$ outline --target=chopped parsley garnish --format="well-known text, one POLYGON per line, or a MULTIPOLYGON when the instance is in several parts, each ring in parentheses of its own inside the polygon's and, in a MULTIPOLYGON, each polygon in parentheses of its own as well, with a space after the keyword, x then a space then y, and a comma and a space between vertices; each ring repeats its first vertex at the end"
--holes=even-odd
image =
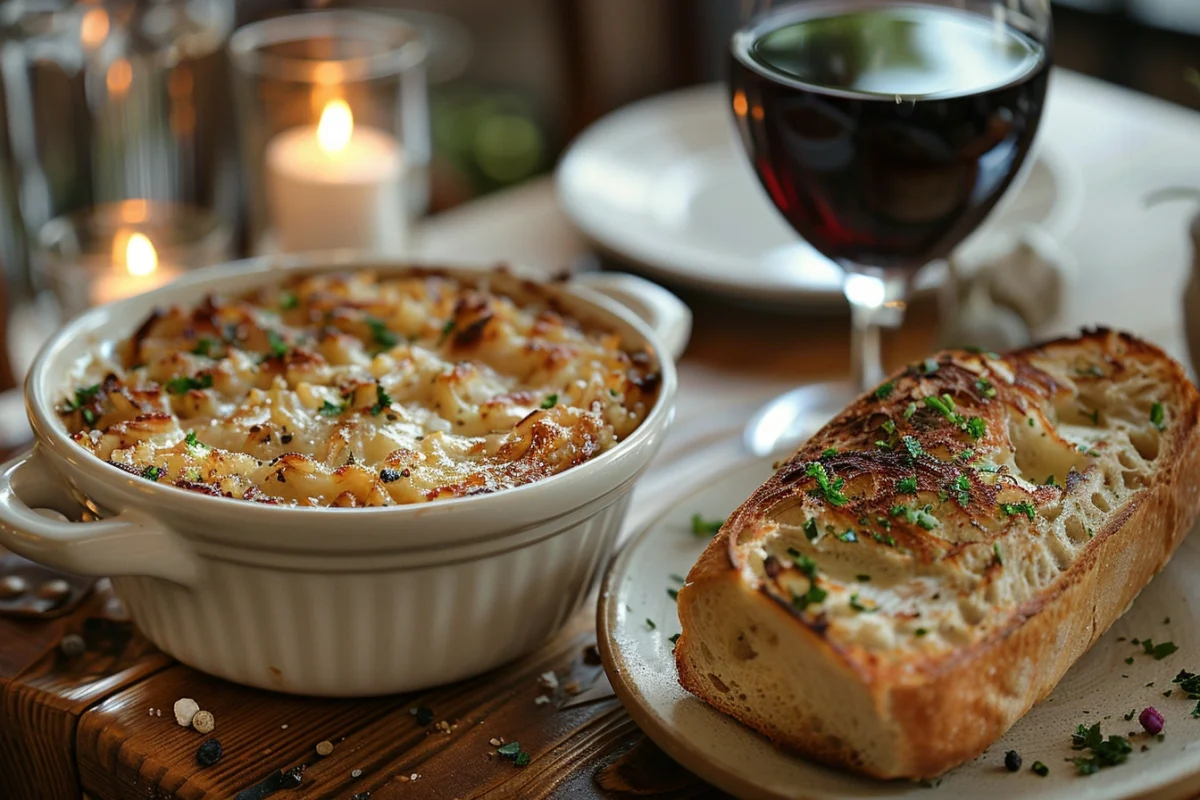
POLYGON ((670 637, 669 636, 667 640, 671 642, 672 646, 676 645, 678 641, 681 636, 681 633, 677 633, 670 637))
POLYGON ((975 451, 971 448, 966 448, 959 453, 957 457, 963 460, 968 462, 972 460, 976 457, 975 451))
POLYGON ((852 593, 850 597, 849 604, 852 609, 859 612, 874 612, 878 610, 877 608, 865 606, 860 603, 858 593, 852 593))
POLYGON ((1052 474, 1047 477, 1048 478, 1044 481, 1043 485, 1048 486, 1057 486, 1058 484, 1056 483, 1055 476, 1052 474))
POLYGON ((963 418, 954 411, 955 404, 952 398, 949 394, 943 394, 941 398, 934 396, 929 396, 925 397, 924 401, 927 407, 934 409, 953 422, 957 423, 963 418))
POLYGON ((1128 712, 1124 716, 1124 720, 1128 721, 1132 720, 1138 713, 1136 708, 1128 712))
POLYGON ((443 326, 438 343, 439 346, 445 343, 454 329, 457 321, 451 317, 443 326))
POLYGON ((207 450, 211 450, 212 447, 199 441, 194 430, 190 430, 186 435, 185 440, 186 447, 207 450))
POLYGON ((1003 559, 1002 552, 998 541, 993 543, 993 549, 995 560, 997 564, 1003 566, 1003 559))
POLYGON ((297 308, 299 304, 299 299, 295 293, 289 291, 285 291, 280 293, 280 308, 284 310, 289 310, 297 308))
POLYGON ((683 576, 676 574, 670 574, 669 577, 672 581, 682 585, 687 581, 683 576))
POLYGON ((74 394, 74 398, 67 402, 67 411, 82 410, 82 415, 86 423, 90 425, 94 424, 95 420, 95 413, 90 409, 81 407, 99 393, 101 387, 99 383, 91 386, 77 389, 74 394))
POLYGON ((969 505, 971 496, 970 493, 971 485, 967 475, 960 475, 953 484, 955 491, 955 498, 958 504, 964 508, 969 505))
POLYGON ((872 532, 872 538, 876 541, 891 547, 895 547, 895 539, 889 534, 880 534, 877 532, 872 532))
POLYGON ((814 560, 804 555, 794 548, 788 548, 788 553, 796 567, 811 580, 815 580, 817 572, 817 566, 814 560))
POLYGON ((656 624, 651 618, 646 618, 645 621, 646 626, 651 630, 656 629, 656 624))
POLYGON ((518 741, 513 741, 500 745, 497 749, 497 754, 510 758, 514 758, 522 751, 518 741))
POLYGON ((672 600, 677 602, 678 594, 678 590, 674 588, 668 587, 665 591, 672 600))
POLYGON ((200 337, 192 351, 194 355, 211 358, 214 357, 214 348, 218 347, 218 342, 210 337, 200 337))
POLYGON ((155 483, 163 473, 163 470, 156 466, 147 466, 142 473, 142 477, 155 483))
POLYGON ((849 529, 842 533, 836 535, 836 538, 841 541, 849 543, 854 543, 858 541, 858 537, 854 530, 849 529))
POLYGON ((841 491, 845 479, 839 478, 831 481, 824 465, 818 462, 810 462, 806 468, 806 476, 815 478, 819 488, 809 493, 815 496, 823 496, 827 502, 839 507, 848 504, 849 500, 841 491))
POLYGON ((810 605, 823 603, 827 595, 826 591, 818 587, 814 579, 810 584, 808 591, 801 595, 793 594, 792 599, 792 605, 802 612, 810 605))
POLYGON ((346 409, 346 404, 335 404, 327 400, 326 399, 318 411, 322 416, 331 417, 335 417, 341 415, 346 409))
POLYGON ((169 393, 179 395, 185 394, 192 389, 199 390, 211 388, 213 384, 213 378, 211 374, 204 373, 196 377, 186 376, 177 376, 167 381, 166 388, 169 393))
POLYGON ((1098 451, 1083 444, 1079 444, 1081 445, 1077 445, 1077 450, 1081 453, 1085 455, 1095 457, 1099 456, 1098 451))
POLYGON ((910 402, 905 409, 903 413, 903 418, 906 420, 910 419, 916 413, 917 407, 915 402, 910 402))
POLYGON ((896 425, 891 419, 887 419, 881 426, 881 427, 886 433, 891 434, 895 433, 896 429, 896 425))
POLYGON ((531 761, 531 755, 525 751, 520 751, 513 760, 514 765, 518 767, 526 767, 531 761))
POLYGON ((882 400, 891 395, 895 387, 894 382, 889 381, 879 386, 874 392, 874 395, 876 399, 882 400))
POLYGON ((914 635, 917 637, 923 637, 927 635, 928 631, 924 627, 920 627, 914 630, 914 635))
POLYGON ((888 441, 880 440, 876 440, 874 444, 881 449, 890 450, 894 450, 894 445, 888 441))
POLYGON ((924 456, 925 452, 918 440, 911 436, 903 436, 901 441, 909 456, 914 459, 924 456))
POLYGON ((839 451, 835 448, 831 447, 825 449, 819 457, 823 459, 837 455, 839 451))
POLYGON ((994 351, 986 350, 978 346, 970 345, 972 346, 965 346, 961 349, 969 353, 986 355, 992 358, 998 359, 1000 356, 996 353, 994 351))
POLYGON ((871 580, 871 576, 867 574, 859 574, 855 576, 857 581, 864 582, 868 582, 871 580))
POLYGON ((691 530, 693 535, 697 537, 712 536, 716 534, 724 524, 725 520, 706 520, 698 513, 694 513, 691 518, 691 530))
POLYGON ((1034 427, 1035 423, 1034 419, 1031 417, 1027 419, 1027 423, 1029 427, 1034 427))
POLYGON ((399 337, 389 329, 383 321, 373 317, 367 317, 365 321, 370 330, 373 342, 377 345, 385 349, 395 347, 399 341, 399 337))
POLYGON ((1088 365, 1087 367, 1075 369, 1075 374, 1082 376, 1103 377, 1104 373, 1102 369, 1095 365, 1088 365))
POLYGON ((926 530, 931 530, 939 524, 937 518, 931 513, 932 505, 928 504, 920 509, 903 505, 892 506, 889 513, 894 517, 903 515, 909 524, 916 524, 926 530))
POLYGON ((1042 777, 1046 777, 1049 773, 1049 769, 1047 765, 1040 761, 1035 761, 1031 767, 1031 771, 1042 777))
POLYGON ((554 393, 547 396, 540 405, 540 409, 549 409, 554 407, 558 401, 558 395, 554 393))
POLYGON ((1165 426, 1164 419, 1164 411, 1161 403, 1154 403, 1151 407, 1149 419, 1153 426, 1160 431, 1164 430, 1165 426))
POLYGON ((1125 659, 1125 663, 1128 665, 1132 665, 1134 662, 1134 657, 1130 656, 1125 659))
POLYGON ((903 478, 896 482, 895 488, 898 493, 905 494, 916 494, 918 490, 917 479, 915 475, 903 478))
POLYGON ((1005 516, 1016 516, 1024 514, 1032 521, 1036 516, 1036 508, 1030 501, 1023 501, 1019 503, 1000 503, 1000 509, 1005 516))
POLYGON ((1180 649, 1171 641, 1160 643, 1156 645, 1149 639, 1144 639, 1141 643, 1145 654, 1150 655, 1156 660, 1161 660, 1180 649))
POLYGON ((803 529, 805 534, 809 541, 815 541, 818 537, 818 529, 815 520, 809 518, 804 524, 803 529))
POLYGON ((286 356, 290 349, 287 343, 280 334, 273 330, 267 330, 267 336, 270 348, 274 356, 282 358, 286 356))
POLYGON ((990 399, 996 397, 996 390, 992 384, 985 378, 980 377, 975 382, 975 386, 982 398, 990 399))
POLYGON ((376 401, 371 410, 372 415, 379 415, 385 409, 391 406, 392 400, 383 388, 381 384, 376 383, 376 401))
MULTIPOLYGON (((1180 690, 1187 694, 1188 699, 1198 701, 1200 701, 1200 674, 1192 673, 1182 669, 1171 682, 1180 685, 1180 690)), ((1200 702, 1198 702, 1191 712, 1191 716, 1200 718, 1200 702)))
POLYGON ((1090 775, 1098 772, 1101 768, 1115 766, 1124 762, 1132 750, 1132 746, 1128 739, 1111 734, 1105 741, 1100 729, 1100 723, 1096 723, 1089 727, 1080 723, 1072 736, 1072 750, 1090 750, 1092 755, 1077 757, 1072 760, 1081 775, 1090 775))
POLYGON ((1099 413, 1098 408, 1089 412, 1084 411, 1084 416, 1090 419, 1093 425, 1099 425, 1099 413))
POLYGON ((987 429, 987 424, 981 417, 973 417, 966 421, 965 429, 970 436, 975 439, 979 439, 986 435, 987 429))

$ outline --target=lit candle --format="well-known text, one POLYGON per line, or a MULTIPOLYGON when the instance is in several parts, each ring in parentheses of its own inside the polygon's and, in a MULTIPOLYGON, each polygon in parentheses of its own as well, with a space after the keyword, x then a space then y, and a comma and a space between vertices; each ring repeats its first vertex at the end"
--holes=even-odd
POLYGON ((147 292, 170 281, 179 275, 178 271, 166 265, 160 264, 154 246, 147 236, 139 232, 130 232, 122 230, 113 238, 113 267, 97 276, 89 287, 89 296, 92 305, 100 305, 147 292))
POLYGON ((286 130, 270 141, 266 149, 265 162, 267 205, 277 245, 284 253, 341 247, 387 252, 400 251, 407 237, 407 224, 402 187, 404 160, 396 139, 384 131, 354 123, 352 112, 345 100, 335 99, 326 103, 317 126, 303 126, 286 130))

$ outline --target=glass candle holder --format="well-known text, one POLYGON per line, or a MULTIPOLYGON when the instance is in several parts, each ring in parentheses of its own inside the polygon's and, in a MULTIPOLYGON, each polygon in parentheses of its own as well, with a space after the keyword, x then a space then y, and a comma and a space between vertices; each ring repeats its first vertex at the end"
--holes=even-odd
POLYGON ((405 251, 413 221, 427 206, 430 141, 425 69, 426 49, 415 28, 396 17, 363 11, 334 10, 277 17, 248 25, 235 32, 230 41, 244 173, 246 179, 252 247, 259 252, 292 252, 344 248, 396 254, 405 251))
POLYGON ((202 208, 175 203, 140 200, 128 200, 89 208, 50 220, 38 231, 33 252, 34 264, 47 279, 59 300, 65 318, 73 317, 90 307, 141 294, 173 280, 188 270, 227 261, 232 255, 233 232, 219 217, 202 208))

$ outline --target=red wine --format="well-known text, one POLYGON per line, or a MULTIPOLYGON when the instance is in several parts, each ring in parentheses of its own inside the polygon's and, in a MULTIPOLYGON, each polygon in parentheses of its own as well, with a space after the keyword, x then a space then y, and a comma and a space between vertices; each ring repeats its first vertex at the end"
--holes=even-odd
POLYGON ((1017 25, 965 10, 912 2, 885 4, 870 0, 799 3, 734 34, 732 48, 731 95, 738 126, 757 173, 776 207, 808 242, 830 258, 844 262, 913 270, 947 254, 983 220, 1016 175, 1034 138, 1046 89, 1050 58, 1043 46, 1017 25))

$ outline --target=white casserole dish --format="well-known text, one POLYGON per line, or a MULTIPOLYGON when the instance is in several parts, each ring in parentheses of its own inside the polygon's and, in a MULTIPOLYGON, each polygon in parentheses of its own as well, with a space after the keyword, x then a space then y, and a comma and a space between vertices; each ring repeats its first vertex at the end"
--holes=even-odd
MULTIPOLYGON (((358 258, 255 259, 202 270, 138 298, 91 310, 59 331, 39 353, 26 380, 26 405, 35 435, 35 448, 0 468, 0 544, 34 560, 73 573, 109 577, 141 631, 164 651, 190 666, 233 681, 276 691, 327 696, 364 696, 415 690, 475 675, 533 650, 562 626, 586 599, 618 536, 634 481, 657 451, 672 418, 676 378, 671 356, 686 343, 691 313, 671 293, 633 276, 605 274, 545 286, 579 320, 621 333, 627 347, 646 347, 656 359, 663 379, 654 407, 629 438, 594 459, 541 481, 491 494, 399 507, 344 509, 274 507, 194 493, 140 479, 98 459, 71 441, 54 408, 67 394, 74 365, 105 343, 127 337, 155 306, 196 303, 208 292, 235 293, 283 279, 282 271, 316 272, 361 267, 383 273, 404 271, 406 264, 358 258), (82 503, 103 521, 80 523, 48 518, 33 509, 50 508, 78 520, 82 503), (604 295, 627 298, 648 321, 604 295)), ((437 268, 451 275, 478 274, 479 269, 437 268)))

